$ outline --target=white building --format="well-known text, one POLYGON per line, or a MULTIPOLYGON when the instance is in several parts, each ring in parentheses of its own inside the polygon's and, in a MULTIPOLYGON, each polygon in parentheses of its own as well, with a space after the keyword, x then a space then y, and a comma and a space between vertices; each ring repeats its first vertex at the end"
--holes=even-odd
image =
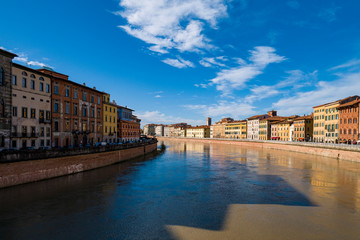
POLYGON ((247 139, 258 140, 259 140, 259 130, 260 120, 270 117, 269 115, 265 114, 261 115, 259 115, 253 116, 247 119, 247 139))
POLYGON ((150 136, 154 136, 155 134, 155 125, 153 124, 148 124, 144 126, 144 135, 150 136))
POLYGON ((160 136, 158 137, 164 136, 164 126, 162 125, 159 125, 155 126, 155 136, 160 136))
POLYGON ((164 126, 164 137, 169 137, 170 135, 170 126, 164 126))

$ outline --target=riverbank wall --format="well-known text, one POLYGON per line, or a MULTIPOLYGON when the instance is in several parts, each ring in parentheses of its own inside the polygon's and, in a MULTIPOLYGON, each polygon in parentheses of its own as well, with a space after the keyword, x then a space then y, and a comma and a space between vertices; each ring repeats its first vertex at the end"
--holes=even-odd
POLYGON ((268 149, 282 150, 286 151, 304 153, 323 156, 333 158, 340 160, 344 160, 356 162, 360 162, 360 146, 356 146, 336 145, 327 145, 307 143, 286 142, 268 141, 256 141, 242 140, 220 139, 213 139, 209 138, 207 139, 185 138, 177 138, 161 137, 157 137, 158 140, 171 140, 191 142, 213 143, 222 144, 228 144, 237 146, 248 147, 254 147, 268 149))
POLYGON ((0 163, 0 188, 8 187, 26 183, 38 181, 77 173, 103 167, 131 159, 137 157, 139 157, 157 150, 157 142, 147 143, 140 146, 125 149, 95 153, 50 158, 46 159, 25 161, 8 163, 0 163))

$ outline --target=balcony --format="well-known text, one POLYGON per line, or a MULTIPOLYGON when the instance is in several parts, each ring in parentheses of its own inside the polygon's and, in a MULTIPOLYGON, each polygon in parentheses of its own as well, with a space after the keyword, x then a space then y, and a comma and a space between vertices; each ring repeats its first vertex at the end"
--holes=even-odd
POLYGON ((333 133, 334 131, 335 133, 335 129, 327 129, 327 132, 333 133))

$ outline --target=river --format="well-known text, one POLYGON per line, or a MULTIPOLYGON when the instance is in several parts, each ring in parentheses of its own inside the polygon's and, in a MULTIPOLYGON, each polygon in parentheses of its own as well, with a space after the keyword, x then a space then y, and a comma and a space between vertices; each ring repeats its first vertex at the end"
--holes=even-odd
POLYGON ((4 189, 0 189, 0 239, 360 239, 360 164, 306 154, 256 148, 246 148, 222 144, 210 144, 177 140, 165 140, 166 150, 162 155, 144 157, 99 169, 72 175, 4 189))

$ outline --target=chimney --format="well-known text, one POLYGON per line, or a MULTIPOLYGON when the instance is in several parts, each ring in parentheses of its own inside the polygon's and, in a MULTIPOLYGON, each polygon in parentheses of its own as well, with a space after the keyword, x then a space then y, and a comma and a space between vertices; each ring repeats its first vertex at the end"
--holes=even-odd
POLYGON ((96 87, 94 85, 93 89, 96 90, 96 87))
POLYGON ((85 82, 84 81, 83 86, 86 86, 85 82))

